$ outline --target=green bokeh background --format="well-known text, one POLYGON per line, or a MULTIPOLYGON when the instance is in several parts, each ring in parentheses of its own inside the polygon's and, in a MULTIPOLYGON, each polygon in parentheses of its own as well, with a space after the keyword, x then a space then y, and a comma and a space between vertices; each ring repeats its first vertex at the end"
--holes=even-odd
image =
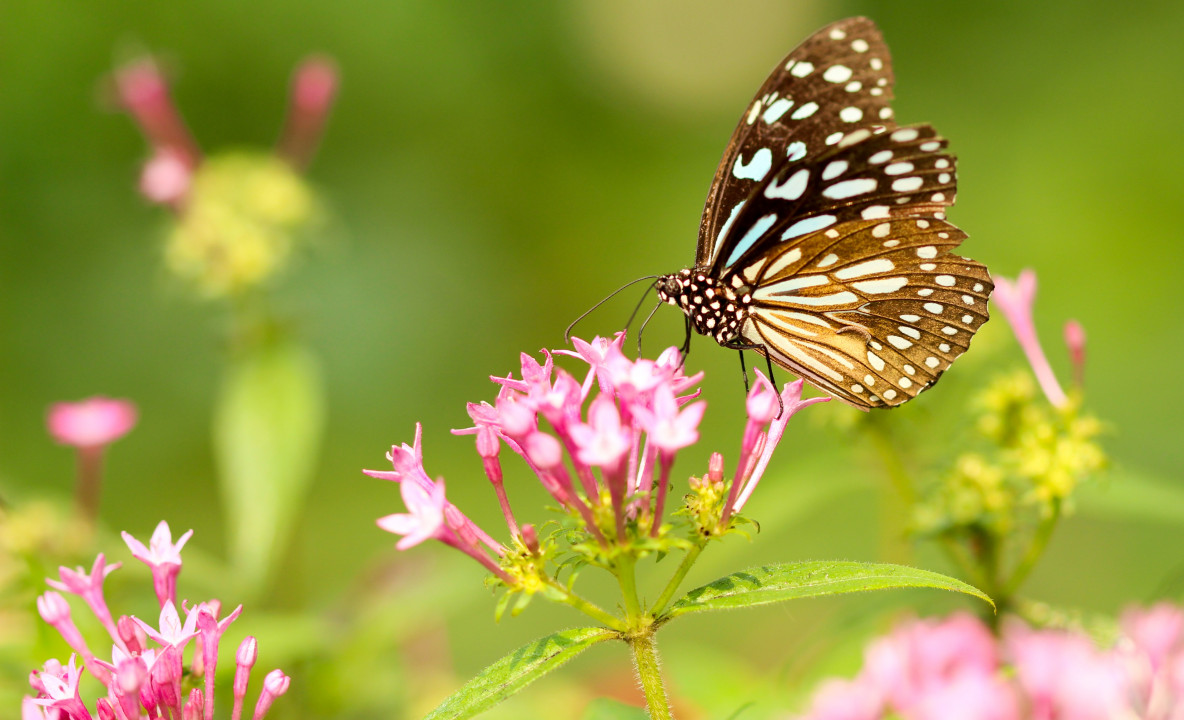
MULTIPOLYGON (((423 547, 402 558, 401 575, 365 643, 389 662, 349 668, 353 644, 330 661, 301 659, 291 626, 278 618, 363 612, 348 603, 360 576, 391 556, 393 541, 372 520, 401 507, 394 487, 361 476, 423 421, 428 471, 446 477, 453 500, 497 535, 499 513, 469 439, 447 434, 468 423, 463 404, 496 395, 486 376, 516 369, 518 352, 561 345, 563 326, 608 291, 635 276, 678 269, 691 260, 704 195, 735 120, 773 63, 819 25, 862 13, 879 23, 894 53, 900 122, 933 122, 959 157, 959 198, 950 218, 971 235, 963 250, 1005 276, 1029 266, 1039 271, 1038 325, 1055 368, 1068 377, 1059 327, 1076 317, 1089 334, 1088 403, 1107 423, 1115 472, 1062 527, 1028 591, 1051 602, 1105 613, 1177 588, 1184 509, 1171 501, 1184 467, 1180 273, 1184 263, 1184 4, 1173 0, 1137 3, 765 2, 378 3, 150 2, 30 3, 0 0, 0 491, 9 502, 70 497, 74 458, 45 437, 42 418, 50 402, 100 394, 134 399, 142 412, 141 425, 111 451, 102 524, 145 537, 160 518, 197 534, 189 547, 215 560, 226 550, 210 442, 211 405, 219 384, 225 321, 218 308, 192 300, 159 266, 165 216, 134 190, 146 146, 127 117, 104 109, 98 82, 117 62, 143 50, 161 54, 173 71, 175 97, 202 147, 268 146, 279 131, 292 66, 310 51, 332 55, 343 74, 340 99, 310 176, 332 210, 331 232, 288 277, 282 304, 320 360, 328 392, 327 437, 308 505, 274 582, 259 603, 262 666, 273 646, 295 678, 286 716, 414 717, 455 688, 455 683, 524 641, 579 619, 559 609, 539 607, 495 627, 479 567, 440 546, 423 547), (1162 493, 1156 517, 1139 511, 1131 486, 1162 493), (367 676, 361 690, 340 677, 344 668, 367 676)), ((861 618, 883 607, 950 608, 918 592, 887 599, 860 598, 689 619, 664 633, 665 668, 688 717, 721 717, 770 688, 788 698, 829 646, 881 627, 861 618)), ((883 559, 876 457, 826 421, 795 420, 769 476, 749 507, 763 528, 752 545, 737 541, 703 559, 692 583, 756 562, 812 557, 883 559)), ((501 717, 576 717, 591 695, 636 698, 624 647, 600 647, 500 709, 501 717)), ((689 361, 707 372, 704 441, 680 459, 681 473, 701 472, 709 451, 736 452, 743 410, 734 357, 699 338, 689 361)), ((937 390, 893 414, 903 423, 957 410, 990 374, 1021 362, 1002 321, 995 321, 937 390)), ((542 519, 542 495, 516 467, 509 490, 525 516, 542 519)), ((681 341, 681 320, 671 310, 646 331, 650 350, 681 341)), ((582 334, 611 333, 629 310, 625 299, 586 320, 582 334)), ((943 457, 954 449, 921 445, 922 456, 943 457)))

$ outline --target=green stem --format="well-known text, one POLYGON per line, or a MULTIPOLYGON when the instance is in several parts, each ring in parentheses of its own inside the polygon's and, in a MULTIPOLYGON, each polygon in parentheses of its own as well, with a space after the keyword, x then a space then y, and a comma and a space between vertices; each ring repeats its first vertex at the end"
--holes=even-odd
POLYGON ((608 627, 621 632, 627 631, 627 626, 621 619, 610 614, 593 603, 570 591, 562 585, 552 579, 548 581, 548 586, 561 595, 564 603, 597 620, 608 627))
POLYGON ((646 698, 650 720, 674 720, 669 706, 660 672, 654 637, 652 633, 648 632, 642 635, 632 637, 628 641, 633 651, 635 667, 646 698))
POLYGON ((627 615, 627 622, 630 627, 637 627, 642 615, 636 587, 635 570, 636 559, 630 556, 624 556, 616 566, 618 581, 621 589, 627 615))
POLYGON ((660 616, 665 610, 667 605, 670 601, 692 566, 706 545, 706 541, 699 541, 687 553, 664 589, 651 608, 650 615, 655 618, 660 616))
POLYGON ((1059 499, 1053 501, 1052 510, 1048 517, 1042 520, 1026 552, 1012 572, 1010 577, 1003 587, 1001 600, 1006 601, 1013 595, 1028 576, 1045 550, 1061 514, 1061 503, 1059 499))

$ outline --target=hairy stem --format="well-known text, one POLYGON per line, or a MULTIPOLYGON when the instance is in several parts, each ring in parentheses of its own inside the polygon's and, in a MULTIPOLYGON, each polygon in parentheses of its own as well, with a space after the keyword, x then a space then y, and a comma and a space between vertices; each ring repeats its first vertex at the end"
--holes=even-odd
POLYGON ((664 589, 651 608, 650 615, 657 618, 665 611, 667 605, 670 601, 692 566, 706 545, 706 541, 699 541, 689 550, 664 589))
POLYGON ((628 641, 633 651, 635 668, 646 699, 649 716, 652 720, 673 720, 661 676, 653 633, 646 633, 642 635, 632 637, 628 641))

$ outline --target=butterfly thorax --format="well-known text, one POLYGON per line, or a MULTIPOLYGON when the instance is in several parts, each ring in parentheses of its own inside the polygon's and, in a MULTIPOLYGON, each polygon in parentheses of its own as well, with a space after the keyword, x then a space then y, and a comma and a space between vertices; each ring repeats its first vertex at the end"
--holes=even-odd
POLYGON ((748 307, 752 300, 751 289, 735 278, 739 286, 733 287, 694 269, 684 269, 676 273, 660 277, 656 285, 659 298, 664 302, 680 308, 690 319, 692 325, 697 332, 711 337, 721 344, 729 343, 737 338, 748 315, 748 307))

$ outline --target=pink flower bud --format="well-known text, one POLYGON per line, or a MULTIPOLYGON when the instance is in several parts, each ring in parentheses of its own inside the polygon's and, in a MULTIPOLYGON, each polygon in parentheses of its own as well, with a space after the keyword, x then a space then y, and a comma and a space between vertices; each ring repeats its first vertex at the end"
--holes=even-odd
POLYGON ((129 653, 136 654, 143 652, 146 646, 147 636, 135 621, 130 617, 125 615, 120 617, 117 623, 117 630, 119 639, 123 642, 129 653))
POLYGON ((141 193, 151 202, 175 207, 179 207, 187 195, 192 182, 193 171, 182 155, 171 148, 163 147, 157 149, 152 157, 144 165, 141 172, 139 187, 141 193))
POLYGON ((44 621, 51 625, 56 627, 64 621, 71 621, 70 606, 58 592, 48 591, 37 598, 36 605, 39 613, 44 621))
POLYGON ((182 720, 203 720, 204 716, 204 699, 199 689, 193 688, 183 709, 182 720))
POLYGON ((1074 372, 1074 380, 1077 387, 1082 387, 1084 383, 1084 371, 1086 356, 1086 337, 1084 329, 1080 323, 1075 320, 1069 320, 1064 327, 1064 335, 1066 344, 1069 350, 1074 372))
POLYGON ((713 483, 719 483, 723 481, 724 459, 721 453, 716 452, 711 455, 709 460, 708 479, 713 483))
POLYGON ((99 698, 96 702, 97 713, 100 720, 118 720, 118 717, 109 699, 104 697, 105 698, 99 698))
POLYGON ((127 400, 115 400, 102 397, 93 397, 76 403, 57 403, 51 406, 48 416, 48 430, 57 442, 81 448, 102 447, 120 438, 133 428, 137 420, 136 406, 127 400))
POLYGON ((256 705, 253 720, 263 720, 275 699, 286 692, 291 680, 278 669, 269 672, 264 681, 264 686, 256 705))
POLYGON ((540 548, 536 529, 533 524, 527 524, 522 526, 521 531, 521 536, 524 544, 531 554, 536 556, 540 553, 540 548))

